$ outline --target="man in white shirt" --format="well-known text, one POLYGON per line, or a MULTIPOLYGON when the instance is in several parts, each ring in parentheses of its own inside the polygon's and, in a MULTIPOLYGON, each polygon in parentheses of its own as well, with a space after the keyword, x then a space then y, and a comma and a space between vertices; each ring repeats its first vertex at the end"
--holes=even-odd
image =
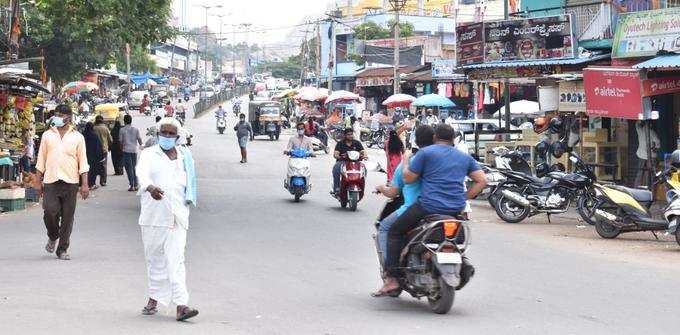
POLYGON ((184 256, 189 218, 189 205, 196 202, 194 163, 189 150, 176 144, 182 130, 180 124, 175 118, 164 118, 158 122, 158 143, 142 151, 137 166, 137 175, 141 198, 141 210, 139 219, 144 247, 148 276, 149 301, 142 311, 144 315, 156 315, 158 302, 166 306, 173 302, 177 307, 177 321, 183 321, 197 315, 198 311, 187 306, 189 297, 186 285, 186 278, 184 256))

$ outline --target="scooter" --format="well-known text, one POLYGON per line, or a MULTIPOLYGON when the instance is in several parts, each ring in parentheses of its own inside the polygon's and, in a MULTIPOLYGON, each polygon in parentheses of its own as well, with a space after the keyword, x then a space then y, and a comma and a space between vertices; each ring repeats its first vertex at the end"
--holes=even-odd
POLYGON ((225 117, 221 116, 219 117, 217 117, 217 121, 216 125, 217 129, 220 134, 223 134, 226 128, 226 121, 225 117))
POLYGON ((329 153, 329 149, 327 146, 323 145, 322 141, 316 137, 309 137, 312 143, 312 145, 314 152, 321 151, 325 152, 327 154, 329 153))
POLYGON ((350 151, 346 153, 345 161, 341 167, 341 173, 340 188, 338 192, 333 194, 336 199, 340 201, 341 208, 346 208, 349 204, 349 209, 352 211, 356 211, 358 203, 364 196, 365 183, 365 179, 367 172, 366 166, 361 162, 364 158, 359 151, 350 151))
MULTIPOLYGON (((469 281, 474 274, 474 268, 469 262, 465 255, 470 239, 470 230, 466 221, 453 217, 441 215, 432 215, 423 219, 418 226, 409 232, 406 237, 407 242, 404 248, 400 253, 399 265, 402 270, 402 275, 397 278, 401 288, 387 293, 392 297, 398 297, 404 291, 408 292, 412 297, 419 299, 423 297, 427 298, 430 308, 436 314, 447 314, 453 306, 456 291, 462 289, 469 281)), ((381 250, 377 235, 380 221, 400 207, 403 201, 398 198, 386 203, 375 224, 376 232, 373 236, 382 276, 385 271, 384 257, 385 252, 381 250)))
POLYGON ((677 244, 680 244, 678 225, 680 218, 680 182, 677 177, 678 171, 675 167, 671 167, 670 169, 657 173, 655 185, 664 183, 667 189, 667 196, 668 204, 664 211, 664 219, 653 218, 649 210, 654 201, 652 192, 644 189, 630 188, 618 185, 595 185, 596 203, 594 210, 595 225, 596 231, 601 237, 607 239, 616 238, 619 234, 628 232, 651 231, 654 235, 658 231, 666 231, 666 233, 675 235, 677 244))
POLYGON ((295 202, 299 202, 302 196, 310 191, 312 186, 310 182, 311 172, 309 158, 315 155, 307 150, 298 148, 285 153, 291 157, 288 162, 287 175, 284 181, 284 188, 288 190, 294 197, 295 202))

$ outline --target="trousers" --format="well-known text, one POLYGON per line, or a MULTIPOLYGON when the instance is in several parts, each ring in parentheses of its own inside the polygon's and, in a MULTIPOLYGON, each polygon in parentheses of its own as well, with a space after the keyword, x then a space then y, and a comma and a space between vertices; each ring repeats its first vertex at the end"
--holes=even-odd
POLYGON ((189 296, 186 286, 186 279, 185 260, 184 256, 186 243, 187 230, 175 222, 174 227, 145 226, 141 226, 141 230, 147 268, 149 297, 166 306, 172 303, 179 306, 188 304, 189 296))
POLYGON ((130 187, 138 186, 138 183, 136 175, 136 170, 135 170, 137 162, 137 153, 133 153, 123 152, 123 163, 130 187))
POLYGON ((401 252, 404 246, 406 234, 418 225, 421 219, 431 214, 436 214, 427 212, 419 203, 415 203, 408 208, 403 214, 399 216, 389 229, 387 236, 387 241, 385 261, 385 267, 388 275, 394 277, 400 275, 399 266, 400 265, 399 260, 401 252))
POLYGON ((68 250, 70 243, 70 238, 72 231, 78 191, 78 184, 70 184, 60 180, 54 183, 44 184, 43 205, 44 214, 43 218, 49 240, 56 241, 58 238, 59 242, 56 250, 57 256, 68 250))
POLYGON ((333 191, 335 192, 339 191, 340 185, 341 174, 341 170, 342 164, 344 164, 345 163, 341 161, 337 161, 334 166, 332 171, 333 181, 333 191))

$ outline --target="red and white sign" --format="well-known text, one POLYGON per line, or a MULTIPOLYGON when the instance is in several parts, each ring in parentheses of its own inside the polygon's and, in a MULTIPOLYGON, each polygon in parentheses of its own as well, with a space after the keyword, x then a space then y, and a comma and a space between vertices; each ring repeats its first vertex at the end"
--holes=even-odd
POLYGON ((583 74, 586 98, 586 113, 590 115, 596 116, 639 120, 643 118, 642 87, 639 70, 626 68, 604 67, 597 67, 583 69, 583 74))
POLYGON ((392 85, 392 77, 364 77, 362 78, 357 78, 356 81, 356 87, 360 87, 381 86, 388 86, 392 85))
POLYGON ((680 92, 680 77, 662 77, 660 78, 656 78, 643 80, 642 85, 643 92, 642 93, 644 97, 680 92))

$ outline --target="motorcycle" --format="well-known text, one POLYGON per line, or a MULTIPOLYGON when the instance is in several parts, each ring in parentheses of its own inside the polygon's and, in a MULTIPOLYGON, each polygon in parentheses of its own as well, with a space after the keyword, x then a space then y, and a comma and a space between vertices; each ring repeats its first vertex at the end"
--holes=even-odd
POLYGON ((190 100, 191 96, 191 94, 189 93, 184 93, 184 96, 183 97, 185 102, 188 102, 190 100))
POLYGON ((340 188, 338 192, 333 194, 336 199, 340 201, 341 208, 346 208, 349 204, 349 209, 352 211, 356 211, 358 203, 364 196, 365 182, 365 178, 367 174, 366 166, 361 162, 364 158, 359 151, 349 151, 344 158, 346 159, 341 166, 341 173, 340 188))
POLYGON ((240 109, 241 105, 240 101, 234 101, 232 105, 232 110, 235 116, 238 116, 240 113, 240 109))
MULTIPOLYGON (((542 179, 524 173, 513 171, 503 171, 507 179, 496 188, 495 195, 495 211, 501 219, 509 223, 517 223, 528 217, 543 213, 548 214, 548 221, 551 214, 565 213, 573 202, 585 206, 593 193, 592 189, 596 180, 593 171, 576 155, 571 153, 569 159, 576 165, 573 173, 558 172, 554 171, 547 174, 547 178, 542 179)), ((584 219, 590 218, 590 209, 584 208, 578 211, 584 219)))
POLYGON ((664 208, 664 219, 653 218, 649 210, 654 201, 652 192, 648 190, 632 188, 616 185, 604 185, 596 184, 595 188, 597 203, 594 209, 595 224, 596 232, 603 238, 609 239, 614 238, 623 233, 630 232, 651 231, 654 235, 656 231, 666 231, 666 233, 675 235, 676 242, 680 245, 680 230, 678 230, 678 223, 680 219, 680 182, 677 178, 677 168, 671 169, 657 173, 655 185, 664 183, 667 190, 667 200, 669 204, 664 208))
MULTIPOLYGON (((406 238, 408 242, 400 253, 399 266, 403 271, 401 276, 397 278, 401 288, 388 294, 393 297, 398 297, 404 291, 408 292, 414 298, 426 297, 431 310, 438 314, 447 314, 453 306, 456 291, 461 289, 467 284, 474 273, 474 269, 469 263, 465 255, 469 243, 470 231, 467 222, 454 217, 439 215, 432 215, 423 219, 419 226, 409 232, 406 238)), ((402 203, 398 197, 396 200, 388 201, 375 224, 376 232, 372 235, 380 264, 381 274, 384 273, 384 253, 380 249, 377 233, 380 221, 401 206, 402 203)))
POLYGON ((376 130, 372 130, 369 136, 369 139, 367 144, 369 148, 371 148, 375 145, 376 146, 380 149, 384 149, 385 141, 385 130, 382 125, 380 128, 376 130))
POLYGON ((295 202, 299 202, 300 198, 311 190, 311 186, 310 179, 311 175, 309 157, 313 157, 313 153, 303 149, 294 149, 287 153, 290 157, 288 164, 287 175, 284 181, 284 188, 288 190, 294 197, 295 202))
POLYGON ((219 134, 223 134, 226 128, 226 120, 224 116, 218 116, 217 119, 216 126, 219 133, 219 134))

